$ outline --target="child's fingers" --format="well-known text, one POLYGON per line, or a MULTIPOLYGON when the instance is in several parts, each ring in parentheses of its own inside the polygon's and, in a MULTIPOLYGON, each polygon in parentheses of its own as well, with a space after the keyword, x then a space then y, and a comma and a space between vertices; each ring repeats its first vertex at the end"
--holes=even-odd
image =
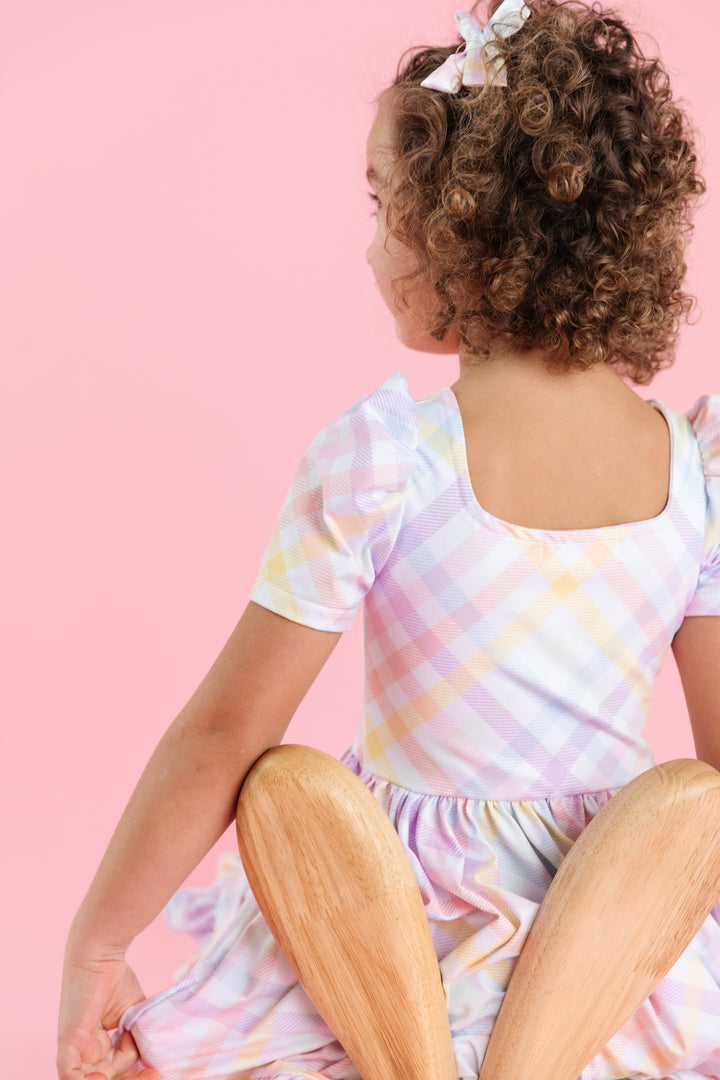
POLYGON ((76 1034, 74 1040, 70 1037, 60 1043, 57 1058, 57 1069, 59 1080, 86 1080, 87 1076, 103 1062, 109 1059, 112 1047, 110 1035, 104 1029, 99 1029, 91 1035, 84 1034, 80 1036, 76 1034), (92 1065, 86 1063, 92 1061, 92 1065))
POLYGON ((57 1071, 59 1080, 84 1080, 85 1073, 81 1063, 81 1057, 79 1051, 73 1046, 64 1046, 60 1048, 57 1057, 57 1071))
POLYGON ((114 1054, 112 1061, 115 1072, 111 1074, 111 1080, 121 1080, 121 1078, 130 1076, 135 1080, 162 1080, 158 1070, 142 1067, 138 1072, 138 1067, 142 1065, 137 1047, 131 1034, 126 1031, 122 1036, 118 1047, 114 1054))
POLYGON ((125 1032, 121 1038, 119 1046, 109 1052, 105 1059, 92 1065, 83 1065, 83 1080, 122 1080, 131 1076, 135 1080, 161 1080, 160 1074, 155 1069, 143 1068, 139 1071, 135 1068, 140 1062, 138 1051, 130 1033, 125 1032))
POLYGON ((93 1067, 91 1072, 78 1073, 78 1080, 163 1080, 157 1070, 149 1068, 143 1068, 138 1072, 134 1070, 117 1072, 114 1064, 104 1063, 93 1067))
POLYGON ((117 1048, 113 1052, 111 1059, 115 1072, 112 1079, 116 1077, 119 1079, 128 1074, 129 1070, 139 1061, 139 1053, 133 1038, 129 1032, 124 1032, 120 1040, 117 1048))

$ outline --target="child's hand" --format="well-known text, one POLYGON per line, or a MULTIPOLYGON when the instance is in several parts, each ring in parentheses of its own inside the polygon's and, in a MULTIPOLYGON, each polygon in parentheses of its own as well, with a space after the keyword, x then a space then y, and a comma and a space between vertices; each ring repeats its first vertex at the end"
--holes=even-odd
POLYGON ((143 1080, 162 1080, 155 1069, 140 1069, 138 1052, 131 1034, 124 1033, 117 1049, 113 1048, 109 1032, 116 1028, 120 1018, 128 1007, 144 999, 138 980, 123 958, 94 960, 74 958, 68 953, 64 971, 59 1023, 57 1065, 59 1080, 118 1080, 130 1076, 143 1080))

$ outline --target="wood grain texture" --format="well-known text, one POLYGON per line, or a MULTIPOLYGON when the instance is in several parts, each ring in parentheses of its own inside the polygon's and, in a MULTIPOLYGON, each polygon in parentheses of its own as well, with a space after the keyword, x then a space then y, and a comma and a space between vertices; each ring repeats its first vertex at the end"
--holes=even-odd
POLYGON ((512 1080, 523 1075, 538 1080, 574 1080, 657 986, 689 944, 720 895, 720 775, 713 767, 694 759, 676 759, 647 770, 611 798, 582 833, 562 863, 546 895, 517 962, 495 1024, 481 1069, 480 1080, 512 1080))
MULTIPOLYGON (((238 842, 248 879, 265 918, 310 997, 365 1080, 457 1080, 444 992, 421 896, 406 853, 386 815, 364 784, 342 762, 309 747, 287 744, 264 753, 248 774, 238 804, 238 842)), ((552 882, 515 967, 484 1057, 479 1080, 573 1080, 664 978, 720 897, 720 772, 695 759, 679 759, 656 766, 629 783, 605 805, 572 846, 552 882)))
POLYGON ((247 774, 239 799, 237 813, 238 845, 248 880, 263 915, 311 1000, 345 1049, 364 1080, 457 1080, 444 990, 422 897, 404 848, 388 817, 365 785, 347 766, 321 751, 294 743, 268 749, 247 774))

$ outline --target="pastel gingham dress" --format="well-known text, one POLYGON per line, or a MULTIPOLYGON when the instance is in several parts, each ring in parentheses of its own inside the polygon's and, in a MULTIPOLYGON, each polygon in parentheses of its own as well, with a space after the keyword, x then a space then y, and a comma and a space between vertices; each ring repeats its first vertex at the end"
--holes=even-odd
MULTIPOLYGON (((470 484, 461 416, 453 391, 446 387, 415 404, 400 372, 319 432, 297 469, 251 596, 256 603, 321 631, 345 631, 364 599, 365 696, 363 715, 353 743, 340 758, 364 782, 387 813, 403 842, 421 890, 444 981, 459 1078, 477 1078, 490 1032, 519 952, 552 877, 574 840, 614 793, 654 763, 643 733, 657 671, 685 615, 720 615, 720 395, 703 395, 686 415, 650 399, 666 418, 673 439, 669 502, 656 518, 593 529, 541 530, 504 522, 480 507, 470 484)), ((146 1060, 168 1080, 300 1077, 358 1080, 358 1074, 304 992, 256 907, 238 857, 228 856, 214 887, 180 892, 169 907, 170 924, 198 935, 201 953, 175 985, 128 1011, 124 1018, 146 1060)), ((582 1080, 720 1077, 720 906, 716 906, 671 972, 582 1074, 582 1080)))

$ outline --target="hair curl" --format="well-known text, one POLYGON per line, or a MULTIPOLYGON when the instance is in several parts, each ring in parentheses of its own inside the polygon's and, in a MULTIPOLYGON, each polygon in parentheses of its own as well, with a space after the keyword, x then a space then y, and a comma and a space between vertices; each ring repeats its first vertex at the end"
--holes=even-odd
POLYGON ((694 298, 680 290, 686 271, 684 251, 692 229, 690 214, 694 199, 705 191, 689 122, 672 97, 668 77, 659 60, 646 57, 621 19, 577 0, 529 0, 532 13, 519 31, 496 43, 506 66, 507 86, 462 87, 456 95, 422 88, 420 82, 454 52, 456 47, 411 49, 401 59, 395 81, 386 91, 392 113, 396 149, 385 198, 389 232, 417 253, 417 269, 393 282, 400 301, 407 306, 408 293, 430 281, 440 300, 428 330, 439 341, 453 324, 472 356, 489 358, 492 345, 518 350, 538 348, 549 352, 549 368, 581 371, 600 361, 619 366, 638 385, 648 384, 657 371, 672 364, 680 320, 692 311, 694 298))

